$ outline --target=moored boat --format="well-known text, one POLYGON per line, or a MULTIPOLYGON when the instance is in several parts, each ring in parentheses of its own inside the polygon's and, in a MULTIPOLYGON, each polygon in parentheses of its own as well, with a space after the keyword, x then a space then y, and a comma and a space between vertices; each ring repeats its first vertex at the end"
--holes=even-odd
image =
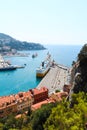
POLYGON ((48 54, 47 55, 46 61, 45 59, 41 64, 40 67, 39 66, 36 70, 36 76, 39 77, 44 77, 50 69, 51 63, 51 56, 52 55, 48 54))
POLYGON ((14 66, 8 63, 8 61, 5 61, 1 55, 0 56, 0 71, 15 70, 16 68, 16 66, 14 66))
POLYGON ((36 53, 34 54, 32 54, 32 58, 34 58, 38 56, 38 54, 36 53))

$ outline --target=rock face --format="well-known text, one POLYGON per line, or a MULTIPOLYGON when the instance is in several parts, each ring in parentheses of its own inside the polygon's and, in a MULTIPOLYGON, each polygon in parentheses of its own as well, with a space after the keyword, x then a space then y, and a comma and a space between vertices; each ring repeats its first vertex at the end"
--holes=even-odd
POLYGON ((72 77, 73 81, 73 91, 74 93, 78 93, 80 91, 87 92, 87 44, 85 44, 78 55, 78 62, 77 60, 76 64, 74 64, 72 72, 72 75, 75 75, 72 77))
POLYGON ((22 42, 11 37, 11 36, 1 33, 0 34, 0 52, 6 50, 13 49, 21 51, 24 50, 41 50, 46 49, 44 46, 38 43, 34 43, 23 41, 25 42, 22 42))

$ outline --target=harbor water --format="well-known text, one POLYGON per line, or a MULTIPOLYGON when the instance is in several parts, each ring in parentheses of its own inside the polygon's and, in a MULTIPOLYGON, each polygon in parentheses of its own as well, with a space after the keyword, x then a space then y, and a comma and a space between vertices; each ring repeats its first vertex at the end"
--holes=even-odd
POLYGON ((27 53, 30 55, 27 57, 5 57, 5 61, 6 60, 10 61, 13 65, 18 65, 20 66, 25 64, 25 68, 17 69, 18 70, 6 71, 1 71, 0 74, 0 96, 10 95, 11 94, 15 94, 21 91, 28 91, 29 89, 37 87, 37 86, 41 80, 41 79, 36 78, 36 68, 40 66, 41 62, 45 59, 48 50, 52 57, 57 63, 66 65, 66 66, 70 67, 72 63, 72 61, 77 59, 77 56, 82 46, 67 45, 63 46, 65 45, 47 45, 44 47, 48 48, 46 50, 32 51, 22 51, 22 53, 27 53), (34 54, 37 53, 38 55, 37 57, 33 58, 32 59, 32 54, 34 54))

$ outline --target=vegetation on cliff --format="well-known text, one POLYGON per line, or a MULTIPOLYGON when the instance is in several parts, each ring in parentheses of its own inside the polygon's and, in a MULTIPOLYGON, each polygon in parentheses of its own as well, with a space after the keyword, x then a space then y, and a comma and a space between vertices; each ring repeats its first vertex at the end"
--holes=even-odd
POLYGON ((74 74, 75 78, 75 82, 73 90, 76 94, 77 93, 80 91, 84 91, 86 94, 87 90, 87 44, 85 44, 82 48, 79 54, 78 55, 78 61, 76 61, 80 64, 75 68, 75 76, 74 74))
POLYGON ((49 117, 45 123, 44 128, 44 130, 85 130, 85 125, 87 121, 87 95, 86 95, 83 93, 78 93, 77 95, 75 94, 74 93, 72 97, 73 107, 70 107, 71 102, 68 102, 67 100, 67 102, 64 100, 60 103, 56 106, 58 107, 53 108, 52 111, 52 112, 49 117))

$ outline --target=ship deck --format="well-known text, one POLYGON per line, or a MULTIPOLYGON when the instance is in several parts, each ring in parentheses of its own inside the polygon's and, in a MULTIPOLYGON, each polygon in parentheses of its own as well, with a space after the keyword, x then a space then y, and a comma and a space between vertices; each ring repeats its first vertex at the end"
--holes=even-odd
POLYGON ((68 79, 69 73, 69 68, 65 69, 64 70, 64 65, 63 68, 58 66, 59 65, 55 65, 55 66, 50 69, 50 70, 46 75, 41 81, 37 87, 38 89, 44 86, 48 88, 49 92, 50 95, 52 93, 56 91, 54 90, 58 90, 62 91, 63 89, 64 84, 68 83, 67 84, 69 83, 68 79))

